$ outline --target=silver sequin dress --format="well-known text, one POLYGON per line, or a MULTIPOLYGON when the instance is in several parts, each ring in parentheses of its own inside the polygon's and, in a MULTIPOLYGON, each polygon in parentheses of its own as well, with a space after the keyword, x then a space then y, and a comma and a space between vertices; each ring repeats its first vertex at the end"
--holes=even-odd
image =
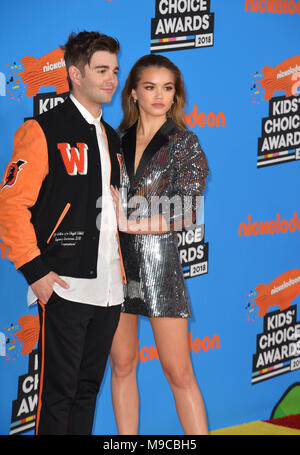
POLYGON ((127 280, 126 298, 122 306, 122 312, 137 314, 150 317, 179 317, 184 318, 191 317, 191 309, 179 258, 176 230, 180 230, 184 220, 192 213, 194 221, 199 199, 203 192, 208 171, 205 155, 200 146, 196 135, 190 131, 179 127, 169 118, 152 139, 143 154, 135 175, 134 167, 136 136, 136 124, 131 127, 122 138, 123 162, 122 182, 123 192, 127 192, 127 216, 131 219, 148 218, 156 214, 163 214, 170 227, 170 231, 162 234, 130 234, 120 233, 121 246, 127 280), (170 200, 174 201, 172 205, 163 203, 170 200))

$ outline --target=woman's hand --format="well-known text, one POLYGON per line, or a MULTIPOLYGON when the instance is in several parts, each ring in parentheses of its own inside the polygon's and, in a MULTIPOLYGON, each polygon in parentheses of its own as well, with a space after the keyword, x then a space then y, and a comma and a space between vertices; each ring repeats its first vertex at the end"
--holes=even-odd
POLYGON ((121 201, 121 196, 119 190, 111 185, 111 192, 115 207, 117 221, 118 227, 121 232, 128 232, 128 221, 123 209, 121 201))
POLYGON ((118 227, 121 232, 125 232, 131 234, 158 234, 170 231, 168 227, 164 217, 160 214, 149 218, 147 218, 128 220, 124 212, 121 201, 121 197, 118 189, 112 186, 111 187, 111 192, 115 206, 118 227))

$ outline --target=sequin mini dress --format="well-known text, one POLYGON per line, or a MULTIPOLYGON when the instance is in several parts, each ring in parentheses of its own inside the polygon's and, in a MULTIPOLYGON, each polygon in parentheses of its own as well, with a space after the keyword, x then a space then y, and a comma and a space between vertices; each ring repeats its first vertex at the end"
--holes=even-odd
POLYGON ((123 202, 129 219, 149 218, 157 214, 163 214, 171 230, 161 234, 127 234, 120 231, 120 240, 127 282, 122 312, 137 314, 150 317, 174 317, 187 318, 192 316, 189 299, 181 267, 178 249, 176 231, 181 229, 191 214, 195 220, 197 204, 203 192, 208 171, 205 155, 200 146, 196 135, 190 131, 179 127, 169 118, 152 139, 143 154, 135 174, 134 167, 137 124, 133 125, 122 138, 122 184, 123 202))

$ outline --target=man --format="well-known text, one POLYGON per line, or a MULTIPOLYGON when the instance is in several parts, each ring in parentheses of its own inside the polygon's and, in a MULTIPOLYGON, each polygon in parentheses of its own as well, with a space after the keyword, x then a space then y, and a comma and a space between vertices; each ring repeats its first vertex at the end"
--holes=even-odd
POLYGON ((66 65, 71 94, 65 102, 32 120, 26 121, 17 131, 14 140, 14 151, 0 187, 0 235, 8 251, 8 257, 23 274, 30 286, 29 298, 39 301, 40 329, 39 347, 40 359, 40 385, 36 429, 36 434, 91 434, 93 424, 96 399, 101 383, 113 337, 119 320, 120 306, 123 301, 123 284, 125 280, 118 240, 117 224, 109 185, 119 186, 120 176, 119 158, 120 148, 118 134, 101 119, 102 104, 110 102, 117 86, 119 44, 115 39, 99 33, 83 31, 76 35, 71 34, 64 48, 66 65))

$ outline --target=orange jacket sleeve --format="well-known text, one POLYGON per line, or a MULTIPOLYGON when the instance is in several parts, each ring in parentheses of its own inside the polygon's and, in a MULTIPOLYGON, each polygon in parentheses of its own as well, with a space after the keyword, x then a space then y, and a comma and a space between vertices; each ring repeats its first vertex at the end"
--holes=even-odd
POLYGON ((15 135, 13 152, 11 160, 7 166, 0 187, 0 236, 7 250, 7 256, 14 264, 17 269, 36 258, 40 255, 34 228, 31 222, 31 213, 29 208, 33 206, 37 200, 42 183, 48 172, 48 154, 46 138, 39 124, 34 120, 28 120, 18 129, 15 135))

